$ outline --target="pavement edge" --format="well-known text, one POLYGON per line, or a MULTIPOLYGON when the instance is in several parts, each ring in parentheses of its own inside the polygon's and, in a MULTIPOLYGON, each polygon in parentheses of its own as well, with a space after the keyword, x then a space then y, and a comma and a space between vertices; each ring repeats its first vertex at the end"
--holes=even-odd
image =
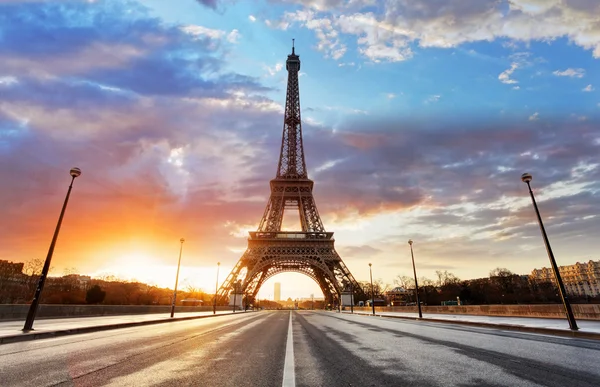
POLYGON ((37 332, 32 332, 0 337, 0 345, 25 341, 29 341, 50 338, 78 334, 82 334, 110 330, 156 324, 177 322, 184 321, 221 316, 226 316, 234 313, 222 313, 214 315, 191 316, 185 317, 180 317, 164 319, 134 322, 110 324, 60 330, 37 332))
MULTIPOLYGON (((580 331, 575 331, 555 329, 550 328, 532 327, 508 324, 497 324, 478 322, 456 320, 452 320, 412 317, 375 314, 378 317, 400 319, 415 321, 420 321, 471 326, 496 329, 533 333, 546 334, 565 337, 570 337, 595 340, 600 340, 600 333, 580 331)), ((372 314, 364 313, 353 313, 359 315, 372 316, 372 314)))

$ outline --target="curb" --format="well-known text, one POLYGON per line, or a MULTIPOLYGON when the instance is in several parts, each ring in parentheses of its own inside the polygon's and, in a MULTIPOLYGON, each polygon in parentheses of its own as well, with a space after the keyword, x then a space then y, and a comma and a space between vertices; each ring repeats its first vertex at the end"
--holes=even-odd
POLYGON ((76 328, 61 330, 38 332, 28 333, 24 333, 8 336, 0 337, 0 345, 4 344, 42 339, 51 338, 69 335, 89 333, 101 331, 149 325, 184 321, 230 315, 235 313, 220 313, 222 314, 196 316, 180 317, 157 320, 151 320, 135 322, 122 323, 76 328))
MULTIPOLYGON (((534 327, 506 324, 498 324, 456 320, 450 320, 426 318, 386 315, 376 314, 377 317, 399 319, 418 321, 432 322, 480 327, 493 329, 497 329, 534 333, 546 334, 565 337, 570 337, 595 340, 600 340, 600 333, 580 331, 563 330, 559 329, 534 327)), ((353 313, 356 314, 366 316, 370 316, 373 314, 361 313, 353 313)))

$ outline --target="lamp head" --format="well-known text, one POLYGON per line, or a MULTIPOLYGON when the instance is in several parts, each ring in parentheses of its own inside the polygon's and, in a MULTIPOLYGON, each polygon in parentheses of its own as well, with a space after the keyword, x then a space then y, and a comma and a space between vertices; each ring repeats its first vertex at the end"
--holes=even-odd
POLYGON ((370 262, 369 264, 368 264, 370 268, 372 265, 370 262))
POLYGON ((220 262, 218 262, 217 265, 220 266, 220 262))
POLYGON ((412 246, 413 242, 412 239, 409 239, 408 244, 412 246))
POLYGON ((76 167, 75 167, 70 170, 70 175, 74 178, 75 178, 81 175, 81 173, 82 173, 80 169, 76 167))
POLYGON ((532 180, 532 175, 529 173, 524 173, 523 175, 522 173, 521 179, 523 182, 528 183, 532 180))
POLYGON ((185 240, 186 239, 182 238, 180 240, 181 243, 185 242, 185 240))

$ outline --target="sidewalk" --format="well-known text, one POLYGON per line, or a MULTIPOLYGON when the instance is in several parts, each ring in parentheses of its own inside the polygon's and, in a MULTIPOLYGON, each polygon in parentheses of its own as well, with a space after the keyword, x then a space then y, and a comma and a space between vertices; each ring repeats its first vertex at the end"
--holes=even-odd
MULTIPOLYGON (((24 325, 24 321, 8 321, 0 322, 0 344, 13 342, 39 339, 77 333, 86 333, 104 330, 178 321, 182 321, 214 316, 212 311, 204 312, 176 313, 173 319, 169 313, 138 315, 105 316, 95 317, 87 317, 56 319, 39 319, 34 322, 34 330, 26 333, 21 331, 24 325)), ((217 311, 216 315, 227 315, 232 314, 232 311, 217 311)), ((242 310, 235 313, 244 313, 242 310)))
MULTIPOLYGON (((576 320, 579 331, 571 331, 567 319, 555 319, 528 317, 513 317, 491 316, 467 315, 437 314, 423 314, 423 318, 419 319, 417 313, 385 312, 376 312, 376 316, 435 322, 451 323, 501 329, 560 335, 600 340, 600 321, 588 320, 576 320)), ((361 311, 354 314, 369 315, 372 313, 361 311)), ((347 309, 342 313, 350 313, 347 309)))

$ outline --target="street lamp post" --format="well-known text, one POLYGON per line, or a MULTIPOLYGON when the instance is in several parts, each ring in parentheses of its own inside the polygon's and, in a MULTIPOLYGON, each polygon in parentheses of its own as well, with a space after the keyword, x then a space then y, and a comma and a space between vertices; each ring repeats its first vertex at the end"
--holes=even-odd
POLYGON ((233 311, 234 314, 236 310, 237 292, 237 281, 235 281, 234 284, 233 288, 234 294, 233 311))
POLYGON ((375 312, 374 297, 374 290, 372 276, 372 268, 371 270, 372 265, 373 264, 369 263, 370 276, 371 288, 371 294, 372 298, 371 300, 372 308, 372 312, 373 316, 375 316, 375 312))
POLYGON ((353 315, 353 306, 354 302, 353 297, 353 284, 351 280, 350 282, 350 286, 351 296, 350 300, 351 304, 351 312, 353 315))
POLYGON ((178 279, 180 267, 181 258, 182 254, 182 247, 184 242, 184 238, 180 238, 180 250, 177 269, 176 276, 176 280, 174 290, 170 317, 173 318, 174 316, 176 301, 177 289, 178 283, 178 279))
POLYGON ((413 269, 414 274, 415 286, 416 301, 418 308, 419 319, 420 318, 422 318, 422 313, 420 301, 419 297, 419 293, 417 277, 416 272, 414 257, 412 243, 413 245, 413 240, 409 240, 408 242, 410 246, 413 269))
POLYGON ((23 331, 28 331, 33 330, 33 325, 39 304, 41 295, 49 270, 51 261, 62 222, 75 178, 81 175, 81 170, 75 167, 70 170, 70 174, 72 178, 65 199, 49 249, 34 295, 32 302, 29 309, 23 331))
POLYGON ((566 314, 571 330, 579 330, 567 296, 558 267, 555 260, 541 217, 535 198, 530 185, 530 181, 532 180, 532 175, 528 173, 523 173, 520 179, 527 184, 537 217, 541 232, 545 245, 549 259, 551 263, 555 278, 557 282, 560 294, 566 313, 566 314))
POLYGON ((217 292, 218 294, 218 282, 219 274, 220 262, 218 262, 217 265, 217 273, 215 290, 215 294, 213 302, 213 314, 216 314, 217 292))

